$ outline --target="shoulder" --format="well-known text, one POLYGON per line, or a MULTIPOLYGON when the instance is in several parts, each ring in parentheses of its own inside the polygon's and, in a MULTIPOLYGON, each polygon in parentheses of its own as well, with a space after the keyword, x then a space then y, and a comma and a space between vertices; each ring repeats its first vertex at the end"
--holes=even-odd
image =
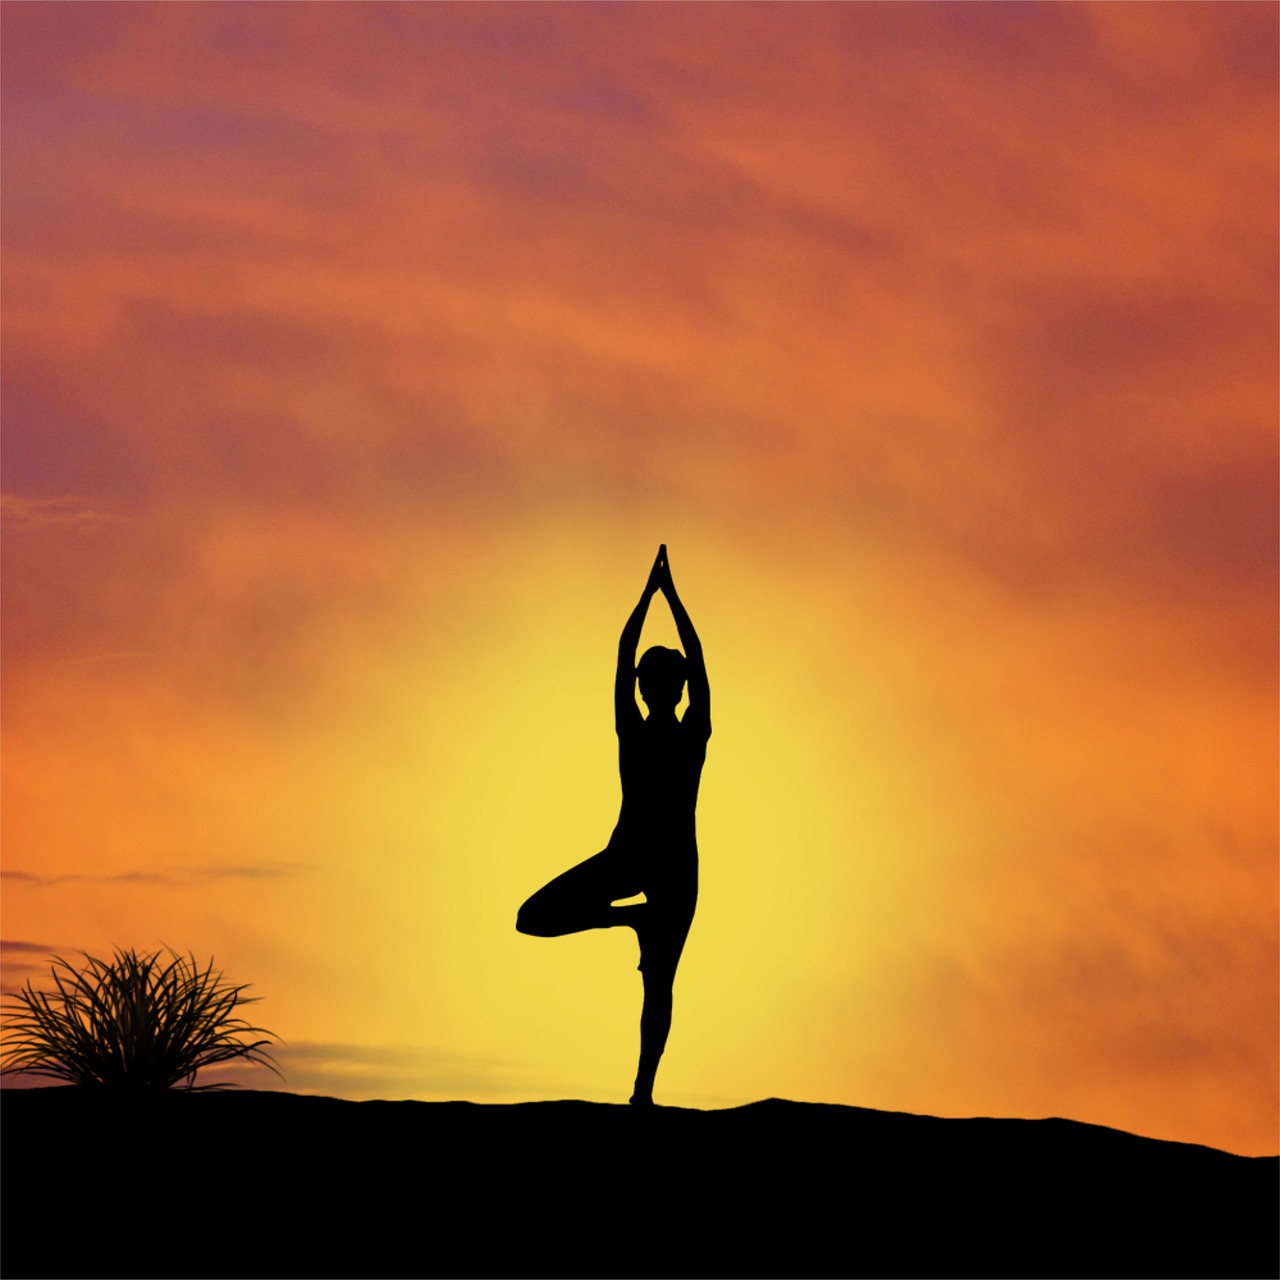
POLYGON ((615 730, 619 738, 626 738, 633 737, 643 728, 644 719, 639 710, 633 701, 630 707, 623 705, 617 709, 615 717, 615 730))

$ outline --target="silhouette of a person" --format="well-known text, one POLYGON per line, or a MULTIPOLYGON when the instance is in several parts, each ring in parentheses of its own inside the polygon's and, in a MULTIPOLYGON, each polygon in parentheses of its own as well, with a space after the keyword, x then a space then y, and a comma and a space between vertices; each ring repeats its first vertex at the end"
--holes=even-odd
POLYGON ((675 590, 664 544, 659 550, 642 595, 621 633, 615 687, 615 714, 622 793, 620 816, 606 848, 536 891, 519 910, 516 928, 527 935, 553 937, 595 928, 633 927, 638 936, 643 989, 639 1064, 631 1104, 651 1106, 654 1080, 671 1025, 673 980, 696 906, 698 871, 695 812, 699 783, 711 729, 709 684, 698 635, 675 590), (634 661, 648 605, 659 591, 667 598, 684 652, 656 646, 634 661), (686 681, 690 700, 682 718, 675 715, 686 681), (635 697, 636 682, 649 714, 642 718, 635 697), (645 902, 613 904, 643 894, 645 902))

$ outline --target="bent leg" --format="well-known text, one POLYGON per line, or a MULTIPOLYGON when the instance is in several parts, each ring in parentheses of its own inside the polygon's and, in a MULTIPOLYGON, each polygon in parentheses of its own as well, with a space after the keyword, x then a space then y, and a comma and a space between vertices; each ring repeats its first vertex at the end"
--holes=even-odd
POLYGON ((590 929, 633 923, 626 913, 635 911, 633 907, 612 908, 613 900, 631 897, 640 892, 638 880, 623 857, 613 849, 607 849, 559 876, 532 895, 518 911, 516 926, 518 931, 531 936, 554 937, 590 929))

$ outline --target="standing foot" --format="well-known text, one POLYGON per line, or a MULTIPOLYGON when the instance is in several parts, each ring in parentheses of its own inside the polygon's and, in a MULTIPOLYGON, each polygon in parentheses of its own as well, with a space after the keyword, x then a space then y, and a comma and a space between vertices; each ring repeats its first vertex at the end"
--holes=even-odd
POLYGON ((638 1087, 629 1100, 630 1105, 634 1106, 652 1108, 654 1104, 651 1092, 642 1092, 638 1087))

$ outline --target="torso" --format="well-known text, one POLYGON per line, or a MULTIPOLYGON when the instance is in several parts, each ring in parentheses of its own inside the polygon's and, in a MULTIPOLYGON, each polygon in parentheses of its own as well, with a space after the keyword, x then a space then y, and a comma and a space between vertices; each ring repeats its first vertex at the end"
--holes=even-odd
POLYGON ((701 772, 705 759, 709 730, 688 721, 642 719, 638 717, 619 731, 619 763, 622 786, 622 806, 611 844, 639 857, 648 895, 662 886, 696 888, 697 851, 695 813, 701 772))

